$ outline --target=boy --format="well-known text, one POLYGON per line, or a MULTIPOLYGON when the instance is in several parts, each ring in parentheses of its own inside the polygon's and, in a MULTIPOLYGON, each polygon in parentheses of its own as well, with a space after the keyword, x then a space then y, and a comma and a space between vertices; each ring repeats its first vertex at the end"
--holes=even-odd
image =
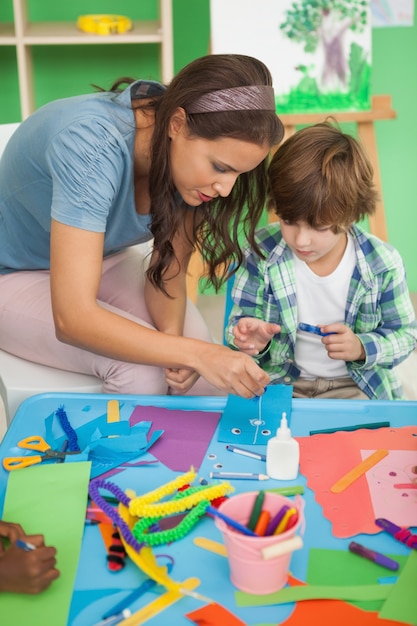
POLYGON ((293 396, 368 399, 402 399, 402 389, 394 368, 416 348, 417 325, 407 286, 404 266, 398 251, 365 231, 356 223, 375 211, 376 195, 371 164, 358 142, 330 123, 326 122, 302 129, 289 138, 276 152, 269 167, 270 205, 278 216, 278 224, 271 224, 258 232, 259 251, 246 250, 244 263, 236 273, 233 291, 234 304, 226 331, 227 341, 236 348, 254 356, 274 383, 293 384, 293 396), (310 331, 300 330, 299 323, 310 331))

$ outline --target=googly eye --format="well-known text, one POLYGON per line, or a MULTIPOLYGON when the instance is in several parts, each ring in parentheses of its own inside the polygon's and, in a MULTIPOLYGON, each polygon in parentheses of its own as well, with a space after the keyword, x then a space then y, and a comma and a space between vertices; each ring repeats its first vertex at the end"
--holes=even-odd
POLYGON ((208 454, 207 458, 210 460, 216 459, 217 458, 216 454, 212 453, 208 454))
POLYGON ((240 435, 241 433, 241 429, 237 428, 232 428, 231 433, 232 431, 232 434, 236 435, 240 435))

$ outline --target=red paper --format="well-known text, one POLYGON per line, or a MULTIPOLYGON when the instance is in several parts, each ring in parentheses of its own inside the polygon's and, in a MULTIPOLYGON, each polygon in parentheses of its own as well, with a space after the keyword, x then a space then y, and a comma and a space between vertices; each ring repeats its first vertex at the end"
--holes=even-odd
POLYGON ((247 624, 238 618, 222 606, 216 603, 212 603, 206 605, 203 607, 185 615, 189 619, 199 626, 247 626, 247 624))
MULTIPOLYGON (((404 626, 403 622, 381 619, 376 612, 365 611, 343 601, 339 600, 313 599, 315 600, 305 600, 296 603, 294 611, 289 618, 282 623, 283 626, 330 626, 335 623, 338 626, 404 626)), ((305 584, 290 576, 289 580, 290 586, 305 584)))
MULTIPOLYGON (((338 480, 363 461, 361 450, 376 450, 385 448, 391 451, 415 451, 417 464, 417 426, 407 426, 400 428, 362 429, 350 432, 342 431, 330 434, 320 434, 307 437, 296 437, 300 444, 300 472, 306 476, 308 486, 315 492, 315 498, 323 509, 323 514, 332 524, 333 534, 337 537, 344 538, 363 533, 374 534, 382 530, 373 523, 376 517, 371 498, 367 476, 368 472, 378 473, 383 463, 387 474, 386 457, 373 468, 357 479, 341 493, 334 494, 329 490, 338 480)), ((409 490, 406 497, 409 498, 410 518, 408 525, 417 525, 417 490, 409 490)), ((390 521, 397 524, 395 500, 398 496, 398 490, 392 486, 392 490, 386 492, 386 497, 392 499, 390 521)), ((409 463, 409 452, 405 462, 409 463)), ((400 453, 394 455, 398 459, 400 453)), ((399 471, 397 467, 392 470, 399 471)))

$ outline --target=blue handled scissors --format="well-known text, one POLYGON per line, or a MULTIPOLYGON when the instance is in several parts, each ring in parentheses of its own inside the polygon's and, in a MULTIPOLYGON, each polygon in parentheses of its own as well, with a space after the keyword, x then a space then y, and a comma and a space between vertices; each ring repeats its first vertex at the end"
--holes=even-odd
POLYGON ((3 459, 3 466, 5 469, 10 471, 27 467, 47 461, 63 461, 68 454, 77 454, 81 451, 59 451, 52 449, 50 445, 40 436, 30 436, 18 442, 18 447, 25 449, 41 452, 42 454, 30 456, 12 457, 7 457, 3 459))

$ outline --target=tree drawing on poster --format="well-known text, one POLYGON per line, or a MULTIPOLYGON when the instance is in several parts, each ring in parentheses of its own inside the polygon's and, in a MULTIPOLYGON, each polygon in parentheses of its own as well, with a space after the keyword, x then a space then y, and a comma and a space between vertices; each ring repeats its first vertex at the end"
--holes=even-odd
POLYGON ((278 113, 301 113, 369 110, 371 101, 370 92, 371 60, 371 23, 370 0, 256 0, 211 0, 211 48, 213 53, 239 53, 254 56, 264 61, 272 72, 278 113))

